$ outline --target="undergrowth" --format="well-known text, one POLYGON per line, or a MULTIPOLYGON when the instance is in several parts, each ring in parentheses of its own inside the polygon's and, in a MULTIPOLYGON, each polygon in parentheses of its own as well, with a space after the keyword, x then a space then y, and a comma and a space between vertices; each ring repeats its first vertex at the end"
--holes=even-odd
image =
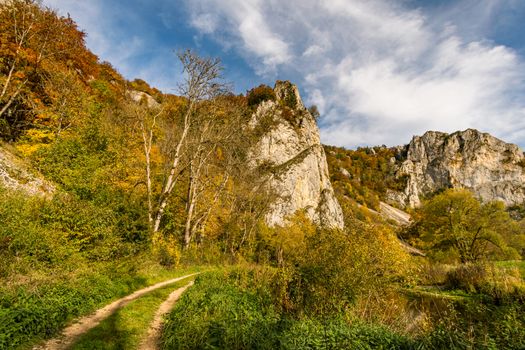
POLYGON ((290 302, 291 292, 282 281, 279 269, 258 267, 250 269, 239 268, 228 271, 211 272, 197 277, 195 285, 183 296, 169 316, 165 325, 162 341, 162 349, 334 349, 338 348, 361 349, 377 349, 408 348, 412 346, 409 339, 382 326, 363 323, 344 319, 343 315, 334 313, 323 317, 314 317, 293 315, 287 312, 286 304, 290 302))

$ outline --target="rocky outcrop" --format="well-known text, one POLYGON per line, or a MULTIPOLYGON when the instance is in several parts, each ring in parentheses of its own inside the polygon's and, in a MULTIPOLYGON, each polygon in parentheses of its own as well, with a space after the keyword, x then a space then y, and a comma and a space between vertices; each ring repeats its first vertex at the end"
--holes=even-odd
POLYGON ((49 197, 54 193, 55 187, 41 176, 30 171, 28 166, 18 157, 16 156, 4 146, 0 144, 0 186, 11 190, 22 191, 30 195, 49 197))
POLYGON ((336 199, 329 179, 328 168, 324 151, 320 141, 319 131, 314 118, 304 106, 296 86, 288 82, 278 81, 274 89, 276 97, 275 101, 269 100, 261 103, 252 117, 250 126, 257 136, 256 144, 252 148, 250 157, 252 167, 267 167, 268 187, 277 197, 272 203, 266 216, 266 221, 270 226, 281 225, 285 224, 287 219, 299 210, 304 210, 307 216, 319 225, 341 229, 344 225, 342 211, 336 199))
POLYGON ((128 90, 127 92, 126 90, 126 95, 133 101, 137 103, 142 103, 140 102, 145 101, 147 107, 152 108, 159 108, 160 104, 150 95, 144 92, 135 90, 128 90))
POLYGON ((389 196, 391 200, 400 204, 414 207, 419 205, 423 196, 445 188, 466 188, 471 190, 482 200, 501 200, 507 205, 522 204, 525 199, 525 156, 518 146, 504 142, 486 133, 482 133, 476 130, 469 129, 464 131, 450 134, 440 132, 430 131, 421 136, 415 136, 406 149, 406 159, 402 162, 397 171, 398 176, 407 176, 407 183, 404 192, 400 193, 391 192, 389 196))

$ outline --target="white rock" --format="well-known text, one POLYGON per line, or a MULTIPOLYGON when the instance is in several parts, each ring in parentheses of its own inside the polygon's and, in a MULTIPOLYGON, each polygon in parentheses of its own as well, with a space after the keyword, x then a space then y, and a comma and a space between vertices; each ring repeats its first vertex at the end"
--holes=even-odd
POLYGON ((286 219, 299 210, 304 210, 309 218, 314 222, 323 226, 335 228, 342 228, 344 224, 341 208, 335 197, 329 178, 328 169, 324 150, 320 142, 319 131, 314 119, 304 106, 296 86, 288 82, 277 81, 275 88, 277 101, 266 101, 261 103, 252 117, 250 126, 254 128, 269 124, 269 128, 263 131, 261 136, 255 146, 251 149, 250 163, 252 167, 264 165, 270 165, 272 175, 269 175, 268 187, 279 196, 271 205, 266 217, 266 222, 271 226, 286 224, 286 219), (287 100, 289 94, 293 94, 295 101, 295 108, 289 110, 282 106, 287 100), (283 115, 283 110, 287 110, 288 118, 283 115), (289 118, 291 112, 294 118, 289 118))
POLYGON ((408 147, 407 158, 401 165, 398 171, 398 175, 408 174, 407 185, 403 193, 389 193, 389 199, 414 207, 420 205, 422 196, 446 188, 466 188, 472 190, 481 200, 501 200, 507 205, 522 204, 525 200, 525 156, 518 146, 504 142, 486 133, 482 133, 476 130, 470 129, 452 134, 430 131, 421 136, 415 136, 408 147))

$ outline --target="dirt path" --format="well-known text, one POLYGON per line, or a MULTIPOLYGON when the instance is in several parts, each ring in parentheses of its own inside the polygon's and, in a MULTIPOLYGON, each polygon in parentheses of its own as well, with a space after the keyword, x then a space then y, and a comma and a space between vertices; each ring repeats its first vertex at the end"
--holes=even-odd
POLYGON ((92 314, 78 320, 73 324, 65 328, 59 337, 49 340, 44 345, 36 346, 32 350, 61 350, 66 349, 72 345, 77 340, 79 336, 87 332, 98 325, 102 321, 119 309, 123 307, 132 301, 137 299, 147 293, 184 279, 198 274, 197 272, 180 277, 155 284, 151 286, 137 291, 127 296, 117 300, 96 311, 92 314))
POLYGON ((167 299, 162 303, 156 313, 148 331, 146 337, 138 349, 145 350, 157 350, 162 327, 162 323, 165 315, 173 308, 175 303, 186 290, 193 285, 193 281, 185 286, 178 289, 171 293, 167 299))

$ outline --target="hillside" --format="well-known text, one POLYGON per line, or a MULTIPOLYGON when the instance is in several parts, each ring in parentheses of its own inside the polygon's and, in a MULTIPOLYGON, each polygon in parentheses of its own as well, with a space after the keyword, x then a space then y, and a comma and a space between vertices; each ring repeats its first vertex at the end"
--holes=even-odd
POLYGON ((517 147, 471 129, 449 135, 430 131, 406 146, 361 148, 353 150, 321 145, 316 108, 304 106, 296 84, 278 79, 273 87, 260 85, 241 94, 232 93, 221 60, 188 50, 176 53, 183 73, 177 94, 165 94, 139 78, 129 82, 109 63, 100 61, 85 45, 85 33, 80 32, 72 18, 62 16, 34 0, 6 0, 0 2, 0 340, 0 349, 58 348, 87 349, 138 349, 147 342, 150 329, 158 349, 295 349, 360 348, 364 349, 521 348, 525 341, 525 286, 522 260, 525 255, 525 221, 521 210, 523 153, 517 147))

